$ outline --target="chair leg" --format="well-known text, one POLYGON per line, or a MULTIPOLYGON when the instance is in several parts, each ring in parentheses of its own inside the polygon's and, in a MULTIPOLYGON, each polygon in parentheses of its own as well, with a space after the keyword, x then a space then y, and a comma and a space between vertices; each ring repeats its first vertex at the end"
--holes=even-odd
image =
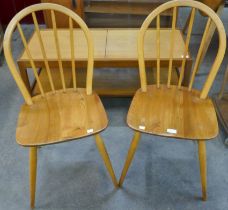
POLYGON ((100 135, 98 134, 96 134, 95 137, 96 144, 99 152, 102 158, 109 173, 111 177, 113 183, 115 187, 118 187, 118 185, 114 171, 112 167, 112 165, 109 157, 104 143, 100 135))
POLYGON ((198 141, 198 151, 200 167, 201 182, 202 188, 202 197, 203 201, 206 201, 207 199, 207 174, 206 157, 206 146, 205 141, 198 141))
POLYGON ((128 152, 125 162, 124 168, 123 168, 119 182, 119 186, 122 186, 123 183, 129 167, 132 161, 136 150, 140 139, 141 133, 136 131, 133 138, 129 149, 128 152))
POLYGON ((36 183, 36 179, 37 163, 37 147, 31 147, 30 150, 30 207, 33 208, 34 208, 35 204, 35 199, 36 183))

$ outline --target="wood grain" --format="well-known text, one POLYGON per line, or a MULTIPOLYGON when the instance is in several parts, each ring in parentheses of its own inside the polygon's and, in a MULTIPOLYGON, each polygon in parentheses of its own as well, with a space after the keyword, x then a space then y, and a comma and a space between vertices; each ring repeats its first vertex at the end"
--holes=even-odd
POLYGON ((96 94, 87 95, 85 89, 77 89, 77 91, 67 89, 65 94, 62 90, 58 91, 54 94, 51 93, 47 94, 45 98, 38 96, 33 97, 33 105, 28 105, 24 104, 22 107, 19 115, 16 133, 16 139, 18 143, 24 146, 28 146, 43 145, 57 143, 67 140, 75 139, 94 134, 99 132, 106 128, 108 122, 106 114, 102 104, 99 98, 96 94), (88 133, 87 131, 92 128, 94 132, 88 133))
MULTIPOLYGON (((94 60, 103 60, 107 59, 112 60, 127 60, 125 59, 136 60, 137 58, 137 39, 138 29, 90 29, 94 40, 94 60)), ((76 53, 75 56, 75 60, 85 60, 88 54, 86 44, 86 40, 83 33, 80 29, 74 29, 74 48, 76 53)), ((56 60, 58 59, 55 46, 54 40, 54 36, 52 30, 47 29, 45 30, 41 30, 41 34, 44 44, 47 57, 49 61, 56 60)), ((69 42, 70 38, 69 30, 62 29, 58 29, 58 35, 60 47, 60 51, 62 59, 70 61, 71 57, 71 50, 69 42)), ((145 58, 149 60, 150 59, 156 59, 156 51, 151 46, 156 46, 156 30, 152 29, 146 33, 145 44, 145 58)), ((169 59, 169 41, 172 33, 172 29, 160 29, 161 59, 169 59)), ((185 46, 180 30, 176 29, 174 43, 178 42, 178 45, 174 45, 173 59, 181 59, 184 52, 185 46)), ((29 43, 29 49, 34 60, 43 60, 43 58, 39 43, 38 37, 36 33, 34 33, 29 43)), ((25 51, 19 59, 19 60, 23 61, 28 60, 28 58, 25 51)))
MULTIPOLYGON (((137 51, 137 38, 139 31, 138 29, 124 29, 120 30, 110 29, 108 31, 108 35, 106 51, 106 57, 112 59, 127 59, 129 58, 133 60, 138 58, 137 51)), ((156 45, 156 36, 157 32, 156 29, 148 29, 145 35, 144 50, 145 56, 145 60, 149 60, 153 59, 156 60, 157 56, 156 48, 152 47, 156 45)), ((160 55, 160 59, 169 59, 170 57, 169 50, 170 52, 170 38, 172 35, 172 29, 160 29, 160 48, 161 50, 160 55)), ((174 42, 179 44, 174 46, 173 59, 178 59, 182 60, 182 56, 184 52, 185 47, 184 46, 184 41, 181 34, 181 30, 175 29, 175 37, 174 42)))
MULTIPOLYGON (((205 5, 196 1, 186 0, 175 0, 162 5, 153 11, 145 20, 140 29, 138 40, 138 52, 139 70, 141 83, 141 87, 136 93, 132 101, 127 117, 127 123, 129 127, 138 132, 168 137, 179 138, 185 140, 190 139, 198 141, 200 168, 202 188, 202 195, 204 201, 207 198, 206 189, 206 152, 205 141, 216 137, 218 133, 218 125, 216 115, 212 101, 207 95, 213 83, 222 61, 225 53, 226 43, 226 36, 223 24, 215 12, 205 5), (144 43, 147 31, 151 23, 163 12, 169 9, 183 6, 192 8, 191 17, 189 20, 189 28, 186 40, 185 51, 180 80, 178 85, 163 85, 159 87, 155 85, 148 85, 146 74, 145 61, 146 60, 144 43), (195 13, 195 9, 199 9, 209 17, 196 60, 189 88, 182 86, 183 71, 185 66, 185 57, 187 53, 195 13), (201 91, 192 89, 194 78, 200 63, 200 59, 204 51, 203 46, 208 43, 206 40, 206 35, 209 31, 211 22, 215 23, 219 36, 219 44, 218 51, 213 64, 211 68, 207 79, 201 91)), ((132 158, 131 155, 126 158, 126 163, 123 169, 120 184, 122 184, 128 169, 129 163, 132 158)), ((172 41, 170 45, 172 46, 172 41)))
MULTIPOLYGON (((12 42, 12 35, 16 27, 18 27, 19 31, 22 36, 22 40, 27 52, 27 56, 28 56, 34 70, 38 66, 33 65, 33 59, 34 61, 33 55, 29 56, 30 52, 29 47, 27 47, 27 42, 24 38, 19 22, 25 17, 34 13, 38 11, 49 10, 57 11, 62 13, 72 18, 72 20, 78 24, 82 30, 84 34, 85 39, 87 43, 87 57, 86 61, 87 65, 87 71, 86 88, 87 94, 92 94, 92 81, 93 73, 94 53, 94 48, 92 36, 90 31, 82 19, 72 11, 62 6, 54 4, 44 3, 42 4, 36 4, 26 8, 21 11, 17 14, 15 16, 10 22, 5 32, 4 41, 4 47, 5 57, 10 70, 23 96, 27 104, 33 104, 32 99, 27 88, 28 85, 24 83, 23 79, 18 72, 18 69, 12 55, 11 40, 12 42)), ((39 43, 38 39, 35 47, 39 48, 41 55, 42 55, 41 49, 39 45, 40 41, 39 43)), ((43 96, 41 85, 40 83, 40 90, 43 96)), ((41 35, 42 40, 44 41, 42 35, 41 35)), ((22 64, 18 65, 22 67, 22 64)), ((36 71, 34 73, 36 77, 36 71)), ((69 41, 68 44, 69 46, 69 41)))
MULTIPOLYGON (((198 57, 200 57, 204 51, 202 45, 204 45, 207 36, 205 35, 208 31, 211 21, 215 24, 218 31, 219 41, 218 53, 211 67, 210 72, 202 90, 200 98, 206 98, 212 85, 216 75, 218 71, 224 56, 226 47, 226 35, 224 27, 222 22, 213 10, 201 3, 196 1, 186 0, 181 1, 177 0, 175 1, 171 1, 164 4, 159 7, 152 12, 145 20, 142 25, 140 29, 137 44, 138 42, 138 55, 140 74, 142 91, 146 91, 146 87, 147 83, 145 73, 145 60, 146 62, 145 48, 144 44, 146 35, 152 21, 154 21, 158 15, 167 10, 176 7, 183 7, 195 8, 205 13, 209 17, 205 31, 202 40, 199 52, 197 56, 197 60, 193 72, 192 77, 194 81, 194 73, 198 67, 199 62, 200 64, 200 60, 198 57)), ((191 84, 194 83, 191 80, 191 84)), ((190 84, 190 89, 192 87, 190 84)), ((185 53, 181 55, 185 55, 185 53)), ((175 42, 178 43, 180 42, 175 42)))
MULTIPOLYGON (((92 1, 88 4, 90 5, 85 6, 85 12, 88 13, 102 13, 106 14, 109 13, 113 14, 138 15, 147 15, 161 4, 162 4, 168 1, 167 0, 163 0, 161 1, 150 1, 146 2, 140 1, 135 2, 129 1, 99 1, 92 1)), ((161 15, 163 16, 172 16, 172 12, 170 11, 166 11, 166 12, 161 15)))
MULTIPOLYGON (((55 47, 57 54, 58 65, 60 73, 62 85, 63 90, 65 91, 66 89, 65 84, 65 80, 64 76, 62 60, 61 56, 59 40, 57 29, 57 27, 55 15, 55 11, 53 10, 51 10, 51 16, 53 28, 55 44, 55 47)), ((70 42, 69 45, 74 44, 70 42)))
POLYGON ((37 168, 37 147, 31 147, 29 152, 30 172, 30 207, 33 208, 34 208, 35 204, 36 185, 37 168))
MULTIPOLYGON (((37 146, 58 143, 97 134, 107 127, 108 121, 104 108, 98 96, 92 92, 93 65, 94 63, 94 48, 92 36, 90 31, 82 19, 69 9, 55 4, 50 4, 46 3, 33 5, 24 9, 13 18, 7 27, 4 40, 4 45, 5 57, 10 70, 24 98, 26 103, 21 106, 16 131, 16 141, 21 145, 30 147, 30 205, 32 209, 35 205, 36 177, 37 157, 37 146), (64 76, 62 52, 55 16, 56 11, 68 16, 69 22, 68 36, 66 42, 69 48, 69 56, 71 63, 74 62, 74 51, 72 52, 72 45, 74 45, 73 28, 73 22, 76 22, 81 28, 81 32, 84 36, 84 47, 87 53, 85 63, 87 63, 85 89, 76 88, 74 69, 74 64, 72 67, 74 79, 74 88, 66 88, 66 85, 64 76), (46 68, 49 87, 49 91, 44 93, 43 86, 40 80, 37 69, 40 68, 35 65, 34 59, 36 52, 31 53, 20 24, 21 19, 31 14, 35 23, 36 48, 40 50, 39 52, 42 57, 42 62, 46 68), (26 67, 23 63, 19 63, 21 75, 19 73, 12 52, 11 44, 12 40, 12 34, 17 26, 25 48, 26 55, 33 70, 39 88, 39 92, 37 96, 32 97, 27 88, 30 88, 27 72, 25 72, 26 67), (45 40, 42 32, 40 32, 35 12, 50 10, 53 28, 50 32, 52 31, 53 35, 51 40, 45 40), (60 90, 55 91, 54 86, 55 80, 53 80, 50 70, 47 49, 50 46, 48 41, 52 41, 52 46, 55 50, 55 54, 59 68, 59 82, 61 85, 60 90), (26 80, 23 80, 22 76, 25 76, 26 80)), ((110 172, 112 163, 107 162, 107 151, 105 164, 110 172)), ((113 170, 111 176, 115 176, 113 170)))
MULTIPOLYGON (((94 74, 94 83, 93 88, 95 92, 99 95, 106 96, 133 96, 140 86, 139 80, 137 76, 135 76, 134 70, 129 71, 124 73, 123 70, 114 71, 109 69, 100 69, 98 74, 94 74)), ((47 72, 44 67, 40 72, 39 77, 42 84, 45 92, 51 92, 51 87, 48 78, 47 72)), ((83 88, 87 85, 85 83, 86 79, 86 71, 83 69, 77 69, 77 87, 83 88)), ((53 76, 54 85, 57 91, 62 88, 59 70, 55 68, 51 68, 51 73, 53 76)), ((72 73, 70 68, 64 68, 65 83, 67 88, 73 88, 73 83, 72 73)), ((148 69, 147 74, 148 80, 148 84, 156 84, 156 68, 151 68, 153 69, 148 69)), ((168 79, 167 68, 161 68, 161 84, 165 84, 168 79)), ((178 84, 178 74, 177 70, 173 68, 172 73, 171 84, 174 85, 178 84)), ((35 83, 32 94, 35 95, 41 94, 40 93, 37 83, 35 83)))
POLYGON ((172 25, 172 30, 170 40, 171 45, 170 43, 169 58, 169 65, 168 69, 169 69, 168 73, 168 77, 167 86, 170 87, 172 73, 173 57, 174 40, 175 34, 176 25, 177 17, 177 9, 175 6, 173 9, 172 25))
POLYGON ((108 154, 104 143, 100 135, 98 134, 96 134, 95 137, 95 141, 99 152, 103 160, 108 172, 109 173, 112 180, 114 186, 117 187, 118 187, 118 185, 114 171, 108 154))
MULTIPOLYGON (((77 6, 75 9, 74 7, 71 0, 41 0, 42 3, 52 3, 59 4, 70 9, 77 14, 83 19, 84 19, 84 1, 82 0, 75 0, 77 5, 77 6)), ((64 28, 68 28, 68 16, 60 12, 56 12, 56 17, 57 27, 64 28)), ((45 10, 43 11, 45 23, 50 29, 53 25, 52 24, 51 15, 49 10, 45 10)), ((75 27, 78 27, 77 23, 76 25, 75 23, 75 27)))
POLYGON ((45 68, 47 71, 48 78, 51 86, 52 91, 55 91, 55 88, 54 88, 52 76, 50 72, 50 67, 49 67, 47 58, 43 42, 41 36, 39 27, 35 12, 33 12, 32 15, 33 20, 35 28, 36 33, 38 37, 41 50, 44 60, 45 68))
POLYGON ((139 141, 140 141, 141 133, 139 132, 135 132, 134 136, 133 138, 129 149, 128 152, 126 159, 121 175, 119 182, 119 186, 121 187, 123 183, 128 170, 133 159, 135 153, 137 149, 139 141))
POLYGON ((216 115, 212 101, 209 98, 205 99, 200 99, 200 92, 195 90, 189 92, 187 88, 183 87, 179 90, 177 86, 170 86, 170 88, 163 84, 159 89, 154 85, 147 86, 147 92, 142 92, 141 89, 136 92, 130 107, 127 118, 127 122, 128 126, 135 130, 146 133, 171 137, 186 139, 211 139, 217 136, 218 132, 218 125, 216 115), (167 129, 175 129, 177 133, 173 134, 167 132, 167 129), (139 126, 145 126, 145 130, 139 129, 139 126))
MULTIPOLYGON (((95 66, 98 62, 98 67, 102 62, 102 65, 110 67, 114 66, 117 67, 133 67, 137 66, 137 44, 136 42, 139 29, 91 29, 94 40, 94 54, 95 66)), ((85 39, 82 32, 78 29, 74 30, 74 34, 73 38, 74 42, 74 47, 71 49, 69 44, 69 40, 72 39, 69 30, 58 29, 58 35, 60 42, 61 57, 65 63, 65 67, 68 62, 69 68, 75 60, 78 69, 80 68, 79 63, 85 61, 87 56, 86 40, 85 39), (73 60, 72 58, 72 49, 76 52, 73 60)), ((173 35, 175 36, 174 43, 178 42, 179 44, 174 46, 173 59, 173 67, 180 66, 183 59, 182 56, 185 49, 185 44, 180 30, 176 29, 173 30, 169 29, 160 29, 160 40, 161 50, 160 55, 161 59, 160 63, 161 67, 160 75, 161 83, 164 83, 164 77, 168 81, 164 67, 167 66, 170 58, 169 40, 173 35)), ((100 86, 96 91, 100 94, 105 95, 132 96, 139 86, 137 85, 131 85, 132 81, 127 81, 126 84, 130 84, 125 88, 121 88, 122 83, 118 89, 118 81, 115 85, 116 80, 112 81, 106 78, 106 81, 99 81, 94 84, 95 87, 100 86)), ((57 65, 58 67, 58 57, 55 48, 53 33, 51 30, 42 30, 41 34, 45 44, 49 63, 50 65, 53 63, 52 75, 54 78, 54 86, 59 81, 57 65)), ((145 40, 145 59, 149 62, 148 66, 156 66, 156 50, 152 46, 156 45, 156 29, 152 29, 147 32, 145 40), (151 59, 155 64, 150 63, 151 59)), ((43 68, 43 60, 42 53, 38 45, 39 44, 37 35, 34 34, 29 43, 29 48, 37 65, 37 61, 43 68)), ((72 77, 68 74, 67 69, 64 67, 64 75, 66 86, 70 82, 72 77)), ((45 87, 43 88, 49 90, 49 85, 44 77, 48 75, 41 74, 42 79, 42 83, 45 87)), ((23 53, 18 63, 22 63, 25 64, 28 60, 26 53, 23 53)), ((171 83, 176 84, 177 75, 174 70, 173 78, 171 78, 171 83)), ((35 86, 35 94, 40 93, 35 86)), ((151 78, 155 83, 154 74, 151 78)), ((59 89, 59 85, 57 84, 57 89, 59 89)))
POLYGON ((205 141, 201 140, 199 141, 198 142, 198 152, 200 167, 201 184, 202 188, 202 200, 205 201, 207 200, 207 164, 206 149, 206 145, 205 141))
MULTIPOLYGON (((74 42, 74 46, 75 56, 75 60, 87 60, 88 54, 88 49, 85 37, 82 30, 78 29, 74 29, 73 36, 74 42)), ((49 61, 58 59, 55 43, 54 35, 52 29, 44 29, 40 31, 42 39, 43 40, 46 54, 49 61)), ((70 34, 69 29, 58 29, 58 35, 60 52, 62 60, 67 60, 71 61, 71 53, 70 38, 70 34)), ((105 30, 99 30, 93 29, 95 30, 91 30, 92 36, 95 41, 95 51, 94 58, 101 59, 105 57, 105 49, 107 29, 105 30)), ((43 60, 42 54, 39 43, 37 34, 35 32, 31 38, 29 44, 29 48, 31 52, 32 56, 34 60, 43 60)), ((26 53, 22 53, 22 56, 18 60, 28 60, 26 53)))

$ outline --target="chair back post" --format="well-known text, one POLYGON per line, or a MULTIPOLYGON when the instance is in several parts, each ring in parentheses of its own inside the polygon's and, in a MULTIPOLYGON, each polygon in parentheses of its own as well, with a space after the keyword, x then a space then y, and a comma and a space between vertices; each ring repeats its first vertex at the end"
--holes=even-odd
MULTIPOLYGON (((31 15, 34 22, 35 30, 34 30, 38 38, 39 45, 41 50, 44 61, 45 68, 46 68, 49 81, 51 87, 51 91, 55 93, 55 89, 53 80, 48 62, 44 44, 36 16, 36 12, 47 10, 50 10, 52 15, 53 29, 55 41, 57 56, 58 54, 58 61, 63 91, 66 91, 66 86, 65 81, 62 61, 61 54, 58 37, 58 31, 56 26, 55 17, 55 11, 63 14, 69 17, 69 38, 71 51, 71 55, 72 73, 73 77, 76 77, 75 70, 75 57, 72 57, 75 53, 73 47, 74 49, 73 27, 73 21, 77 23, 83 32, 87 42, 88 50, 87 72, 86 83, 86 92, 88 95, 92 94, 92 80, 93 76, 94 54, 94 46, 92 36, 90 31, 87 26, 81 18, 75 13, 69 9, 57 4, 46 3, 36 4, 28 7, 19 12, 10 22, 6 30, 3 44, 5 56, 8 65, 12 75, 16 82, 27 104, 30 105, 32 104, 32 97, 26 87, 20 75, 12 54, 12 49, 11 45, 12 35, 16 27, 18 30, 20 35, 31 66, 36 80, 41 94, 45 98, 45 93, 36 68, 35 63, 33 59, 20 23, 23 18, 29 15, 31 15)), ((77 78, 73 78, 74 90, 76 89, 76 79, 77 78)))
POLYGON ((33 104, 31 95, 30 94, 25 84, 21 78, 21 77, 17 69, 17 67, 13 58, 11 47, 12 32, 13 32, 17 23, 17 19, 15 18, 13 18, 7 28, 4 35, 3 47, 4 49, 4 55, 9 68, 14 79, 21 92, 21 93, 24 98, 25 102, 29 105, 33 104))
MULTIPOLYGON (((178 82, 178 87, 181 88, 183 79, 187 54, 189 47, 190 40, 194 21, 195 17, 196 9, 202 12, 208 16, 208 20, 205 29, 201 42, 199 50, 197 54, 196 60, 191 76, 191 78, 188 89, 191 91, 195 78, 195 76, 198 71, 204 53, 204 46, 208 41, 206 40, 208 31, 211 25, 214 24, 217 29, 219 36, 219 44, 218 51, 211 68, 205 83, 201 91, 200 98, 206 98, 218 71, 224 56, 226 47, 226 35, 224 27, 222 22, 216 13, 211 9, 207 6, 202 3, 197 1, 187 0, 174 0, 166 3, 158 7, 151 13, 148 16, 143 23, 139 31, 138 38, 138 57, 141 86, 142 91, 147 91, 147 83, 145 67, 144 50, 144 39, 146 32, 150 25, 153 20, 156 19, 157 24, 157 31, 160 31, 160 26, 158 28, 158 23, 160 25, 160 21, 158 18, 161 13, 169 9, 173 9, 173 16, 171 36, 170 44, 169 65, 167 86, 170 87, 171 76, 171 72, 173 56, 172 54, 174 50, 175 43, 173 43, 174 37, 174 32, 176 25, 174 24, 176 17, 176 10, 180 7, 189 7, 192 9, 189 23, 187 36, 185 44, 185 48, 183 57, 182 64, 179 81, 178 82)), ((159 89, 160 81, 160 49, 157 49, 157 80, 159 79, 156 84, 159 89)), ((157 33, 157 39, 156 37, 157 42, 156 46, 160 48, 160 40, 158 36, 161 33, 157 33)))

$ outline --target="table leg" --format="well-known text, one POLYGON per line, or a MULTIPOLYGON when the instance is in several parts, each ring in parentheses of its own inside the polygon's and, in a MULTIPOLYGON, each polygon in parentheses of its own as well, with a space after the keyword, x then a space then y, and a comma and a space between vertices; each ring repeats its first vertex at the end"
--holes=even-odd
POLYGON ((31 95, 32 92, 29 79, 27 71, 27 70, 26 66, 25 68, 23 64, 19 63, 18 62, 19 69, 21 76, 22 79, 24 83, 27 88, 27 89, 31 95))
POLYGON ((186 60, 184 74, 183 82, 183 86, 188 86, 189 84, 190 79, 191 75, 192 65, 192 60, 186 60))

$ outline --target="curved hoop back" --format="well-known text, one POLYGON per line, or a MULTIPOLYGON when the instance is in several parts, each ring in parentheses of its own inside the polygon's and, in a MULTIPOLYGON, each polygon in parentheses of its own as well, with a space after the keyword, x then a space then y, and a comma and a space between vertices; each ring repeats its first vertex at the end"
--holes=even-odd
POLYGON ((32 104, 32 98, 23 81, 20 75, 16 64, 13 58, 11 45, 12 35, 16 27, 20 33, 23 44, 28 57, 41 94, 42 96, 46 96, 45 95, 42 85, 40 81, 38 73, 26 40, 21 26, 20 22, 25 16, 32 15, 33 20, 35 28, 35 32, 38 38, 40 47, 51 88, 51 92, 55 92, 55 88, 53 82, 52 76, 50 70, 49 63, 48 63, 43 40, 39 29, 38 22, 36 16, 36 12, 40 11, 49 10, 51 11, 51 13, 56 50, 58 61, 63 92, 66 88, 61 55, 59 41, 55 18, 55 11, 59 12, 69 17, 69 39, 71 51, 71 60, 73 81, 74 89, 76 89, 75 67, 74 36, 73 26, 73 22, 77 23, 81 29, 84 33, 86 40, 88 48, 87 76, 86 79, 86 90, 88 95, 92 93, 92 80, 93 76, 94 54, 94 46, 92 36, 87 26, 81 18, 75 13, 69 9, 64 7, 60 5, 48 3, 43 3, 30 6, 26 8, 21 11, 12 19, 7 28, 4 36, 4 40, 3 44, 5 57, 10 70, 27 104, 32 104))
POLYGON ((176 24, 177 12, 178 7, 191 7, 191 16, 187 33, 185 45, 185 52, 183 56, 182 65, 179 79, 178 84, 179 89, 182 84, 184 73, 184 68, 188 51, 195 14, 196 10, 200 10, 201 11, 208 16, 208 20, 205 29, 198 52, 194 66, 192 72, 188 89, 191 91, 197 71, 201 62, 201 56, 203 52, 204 45, 206 41, 207 33, 212 23, 216 25, 219 37, 219 44, 218 51, 205 83, 201 91, 200 98, 206 98, 215 78, 220 66, 224 56, 226 47, 226 35, 223 24, 220 19, 214 11, 207 6, 202 3, 196 1, 190 0, 174 0, 166 3, 160 6, 153 11, 146 19, 143 23, 139 32, 138 39, 138 58, 140 75, 141 87, 142 91, 147 91, 147 83, 145 67, 144 52, 144 40, 145 34, 151 23, 156 18, 156 23, 157 37, 156 35, 157 43, 157 86, 159 89, 160 77, 160 40, 159 36, 160 34, 160 14, 167 10, 173 9, 173 16, 171 36, 170 45, 170 49, 169 66, 167 86, 169 87, 171 78, 171 72, 173 57, 172 57, 174 45, 175 45, 174 40, 176 24))

